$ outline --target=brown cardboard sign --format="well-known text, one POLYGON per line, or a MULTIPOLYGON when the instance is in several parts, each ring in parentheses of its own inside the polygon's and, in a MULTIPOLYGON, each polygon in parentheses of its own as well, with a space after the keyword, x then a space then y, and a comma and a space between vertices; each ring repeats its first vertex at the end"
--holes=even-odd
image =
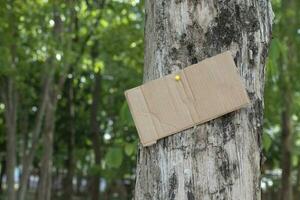
POLYGON ((141 141, 144 146, 148 146, 154 144, 159 139, 181 131, 216 118, 228 113, 239 109, 250 103, 244 86, 239 76, 234 62, 230 52, 226 52, 207 59, 199 63, 187 67, 180 71, 146 83, 138 87, 126 91, 125 95, 141 141))

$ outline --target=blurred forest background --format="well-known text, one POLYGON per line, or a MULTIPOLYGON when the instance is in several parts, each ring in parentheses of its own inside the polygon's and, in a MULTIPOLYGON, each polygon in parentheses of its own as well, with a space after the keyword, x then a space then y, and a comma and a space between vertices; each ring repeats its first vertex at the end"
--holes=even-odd
MULTIPOLYGON (((143 30, 144 24, 143 0, 67 0, 63 1, 47 0, 8 0, 0 2, 0 179, 0 199, 13 199, 17 196, 19 200, 45 200, 50 198, 67 200, 74 199, 97 199, 116 200, 131 199, 134 187, 137 144, 138 140, 136 131, 123 95, 124 90, 142 84, 143 52, 143 30)), ((273 8, 276 16, 266 72, 265 109, 263 148, 265 159, 261 184, 264 200, 276 200, 282 194, 292 193, 295 199, 300 199, 300 14, 300 2, 296 0, 273 0, 273 8)))

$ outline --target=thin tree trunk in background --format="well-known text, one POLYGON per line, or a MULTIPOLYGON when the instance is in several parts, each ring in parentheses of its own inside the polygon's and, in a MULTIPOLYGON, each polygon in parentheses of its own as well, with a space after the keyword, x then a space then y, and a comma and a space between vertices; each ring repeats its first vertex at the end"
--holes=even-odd
POLYGON ((158 141, 155 145, 144 148, 140 145, 139 149, 136 174, 135 199, 140 200, 152 199, 161 200, 180 200, 219 199, 234 200, 241 199, 246 200, 261 199, 260 187, 261 143, 263 115, 264 68, 271 35, 271 27, 273 14, 270 2, 266 0, 258 1, 230 1, 208 0, 199 1, 181 0, 168 1, 162 0, 146 0, 145 45, 144 82, 160 77, 227 50, 231 51, 252 103, 247 107, 204 124, 158 141))
POLYGON ((3 178, 5 174, 6 168, 6 161, 4 156, 1 160, 1 164, 0 179, 0 195, 4 194, 3 193, 3 185, 2 187, 3 182, 3 178))
MULTIPOLYGON (((44 88, 42 91, 44 92, 42 96, 38 114, 37 113, 35 124, 36 124, 32 132, 32 147, 27 150, 25 161, 22 166, 22 174, 20 183, 20 187, 18 195, 19 195, 19 200, 25 200, 25 198, 27 191, 28 180, 30 175, 31 168, 36 151, 43 121, 45 113, 45 109, 48 99, 48 91, 52 88, 49 88, 49 84, 53 79, 54 67, 49 67, 53 64, 51 62, 48 66, 51 70, 46 70, 46 74, 44 88)), ((83 40, 78 51, 76 48, 77 53, 76 58, 67 65, 66 69, 71 68, 69 67, 74 66, 80 61, 86 50, 87 44, 90 40, 92 35, 93 35, 95 30, 99 23, 101 16, 102 12, 97 18, 94 24, 87 35, 83 40)), ((54 35, 58 35, 61 30, 61 20, 58 14, 60 13, 55 13, 55 19, 54 17, 55 24, 54 29, 54 35)), ((63 74, 57 83, 56 94, 60 92, 61 88, 64 84, 67 74, 63 74)), ((75 9, 73 8, 75 20, 75 34, 78 30, 78 20, 76 14, 75 9)), ((101 1, 99 4, 99 8, 102 9, 105 1, 101 1)), ((76 1, 73 0, 69 2, 72 8, 76 1)), ((74 40, 79 40, 77 34, 74 40)), ((75 41, 73 42, 79 42, 75 41)))
POLYGON ((279 76, 281 95, 282 99, 281 106, 281 153, 282 151, 281 158, 281 167, 282 171, 281 186, 281 200, 293 200, 293 189, 291 173, 292 171, 292 151, 293 143, 292 120, 292 114, 291 110, 292 102, 292 96, 290 84, 289 79, 289 65, 287 59, 281 56, 280 61, 279 72, 279 76))
POLYGON ((74 79, 68 79, 67 83, 67 87, 68 103, 67 102, 68 108, 68 113, 69 119, 68 132, 67 147, 68 151, 67 164, 66 166, 67 170, 67 174, 64 181, 64 199, 67 200, 72 200, 73 198, 73 180, 75 168, 75 159, 74 155, 75 139, 75 126, 74 122, 75 118, 74 97, 74 89, 72 84, 73 80, 74 79))
POLYGON ((16 194, 14 186, 15 185, 14 176, 14 172, 16 164, 16 134, 17 112, 16 108, 17 104, 17 100, 14 81, 10 78, 9 78, 8 82, 7 99, 7 103, 4 105, 6 106, 5 111, 5 116, 6 138, 6 166, 7 188, 7 199, 10 200, 15 200, 16 198, 16 194))
MULTIPOLYGON (((6 90, 4 96, 5 109, 4 114, 5 121, 6 139, 6 166, 7 188, 7 200, 16 200, 15 184, 14 177, 14 172, 16 164, 16 137, 17 115, 17 96, 16 85, 14 77, 7 77, 6 90)), ((9 22, 10 29, 13 36, 15 39, 17 36, 17 30, 15 21, 14 8, 14 1, 10 0, 9 3, 11 7, 11 12, 9 13, 10 17, 9 22)), ((11 69, 16 71, 17 59, 17 54, 16 45, 13 40, 10 47, 11 65, 11 69)))
POLYGON ((292 138, 291 117, 290 106, 291 102, 288 96, 290 96, 291 95, 285 93, 286 97, 283 96, 284 99, 286 99, 281 116, 281 123, 282 131, 281 129, 282 137, 282 157, 281 162, 282 174, 282 178, 281 183, 282 181, 281 196, 281 200, 292 200, 293 193, 292 192, 292 181, 291 177, 292 165, 291 159, 292 155, 292 145, 293 147, 292 138))
POLYGON ((39 108, 35 121, 35 125, 32 132, 32 146, 25 153, 22 165, 22 170, 21 174, 20 187, 18 193, 18 200, 24 200, 27 192, 28 181, 30 174, 32 164, 36 150, 38 146, 38 141, 41 130, 42 124, 44 117, 46 106, 48 99, 48 94, 49 88, 53 78, 52 75, 54 70, 50 70, 50 73, 44 73, 48 75, 45 77, 45 81, 43 85, 43 93, 40 104, 39 108))
MULTIPOLYGON (((101 89, 101 72, 98 72, 95 77, 92 102, 90 119, 91 123, 90 125, 92 137, 92 144, 95 157, 95 166, 100 167, 101 167, 101 141, 99 125, 97 118, 97 116, 99 108, 101 89)), ((91 176, 91 183, 90 185, 91 187, 91 199, 94 200, 99 200, 99 196, 100 176, 96 174, 91 176)))
MULTIPOLYGON (((28 145, 28 138, 29 134, 28 125, 28 116, 26 112, 23 112, 25 111, 21 109, 20 120, 19 124, 20 128, 19 134, 20 134, 19 138, 20 142, 19 147, 19 152, 18 157, 20 161, 19 162, 21 166, 24 162, 25 164, 25 158, 26 152, 28 145)), ((21 173, 20 172, 19 177, 20 181, 22 177, 21 173)), ((22 97, 21 98, 22 100, 22 97)))
MULTIPOLYGON (((293 59, 298 56, 297 44, 292 40, 291 41, 290 37, 299 26, 299 11, 298 13, 299 2, 294 0, 288 0, 284 1, 281 1, 281 12, 283 13, 282 20, 280 24, 280 32, 283 37, 288 49, 288 52, 281 52, 278 68, 279 68, 279 84, 281 96, 281 167, 282 171, 281 184, 281 200, 293 200, 293 191, 292 168, 292 156, 293 154, 292 149, 294 145, 293 138, 292 118, 293 110, 293 104, 294 100, 292 80, 294 71, 293 72, 293 67, 297 65, 297 60, 293 59), (286 26, 286 20, 289 20, 289 27, 286 26), (289 14, 294 12, 297 14, 294 16, 289 14)), ((297 196, 296 199, 300 199, 297 196)))
POLYGON ((297 171, 297 175, 296 184, 294 190, 294 195, 292 196, 299 197, 300 197, 300 156, 298 156, 297 171))
MULTIPOLYGON (((57 105, 57 96, 62 89, 60 86, 56 87, 55 80, 53 76, 53 78, 49 85, 48 95, 48 99, 46 107, 44 134, 43 137, 43 155, 41 165, 41 170, 39 182, 38 200, 51 200, 52 184, 52 173, 51 173, 53 158, 53 142, 55 127, 55 113, 57 105)), ((53 18, 54 22, 53 33, 53 37, 56 43, 57 47, 59 47, 59 45, 62 41, 63 25, 61 18, 61 14, 58 9, 58 2, 53 2, 53 18)), ((50 72, 54 67, 54 69, 59 66, 55 59, 53 54, 50 59, 50 65, 46 66, 50 68, 50 72)), ((49 75, 54 76, 54 73, 49 75)), ((64 82, 61 84, 64 85, 64 82)))
POLYGON ((43 155, 41 163, 41 167, 39 183, 38 190, 38 200, 51 200, 51 196, 52 176, 51 172, 52 166, 53 142, 54 129, 55 121, 55 115, 56 97, 53 97, 53 93, 51 93, 47 104, 46 111, 45 120, 45 124, 43 138, 43 155))

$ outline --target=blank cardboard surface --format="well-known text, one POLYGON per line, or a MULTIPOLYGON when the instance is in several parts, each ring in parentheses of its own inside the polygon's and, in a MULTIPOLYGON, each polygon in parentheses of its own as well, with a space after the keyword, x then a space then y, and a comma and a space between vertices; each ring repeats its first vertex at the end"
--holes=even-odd
POLYGON ((126 91, 125 95, 142 144, 145 146, 153 145, 159 139, 173 134, 218 117, 241 108, 249 103, 249 99, 238 73, 232 57, 229 51, 207 59, 199 63, 187 67, 180 71, 155 80, 151 81, 140 86, 126 91), (175 76, 180 76, 179 80, 175 80, 175 76))

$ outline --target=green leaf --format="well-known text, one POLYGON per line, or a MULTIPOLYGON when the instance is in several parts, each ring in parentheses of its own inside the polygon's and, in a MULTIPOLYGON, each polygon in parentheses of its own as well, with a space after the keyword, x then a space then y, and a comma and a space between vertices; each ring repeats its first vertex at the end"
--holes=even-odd
POLYGON ((123 159, 123 153, 121 149, 122 148, 116 147, 110 147, 105 157, 105 162, 106 160, 107 165, 113 168, 117 168, 121 166, 123 159))
POLYGON ((131 116, 131 114, 129 110, 128 104, 125 102, 124 102, 120 111, 120 119, 122 124, 128 126, 134 126, 134 124, 133 120, 131 116))
POLYGON ((125 151, 126 155, 130 156, 134 154, 133 153, 135 152, 135 147, 136 147, 134 143, 126 143, 124 149, 125 147, 125 151))
POLYGON ((272 144, 272 139, 269 134, 265 133, 263 135, 263 148, 266 150, 264 151, 268 151, 270 148, 272 144))

